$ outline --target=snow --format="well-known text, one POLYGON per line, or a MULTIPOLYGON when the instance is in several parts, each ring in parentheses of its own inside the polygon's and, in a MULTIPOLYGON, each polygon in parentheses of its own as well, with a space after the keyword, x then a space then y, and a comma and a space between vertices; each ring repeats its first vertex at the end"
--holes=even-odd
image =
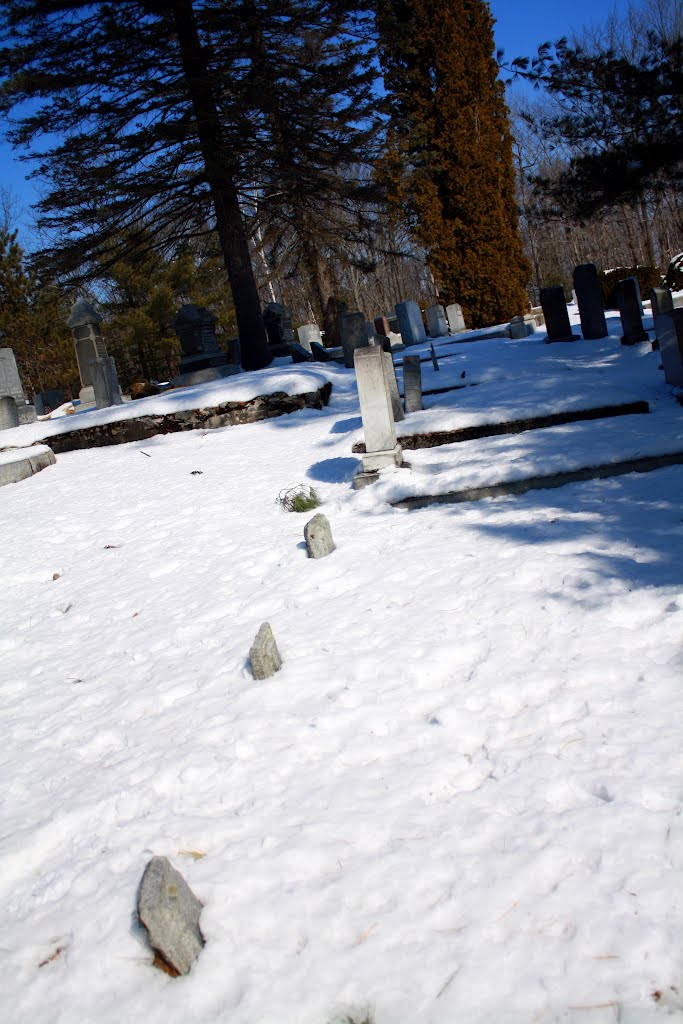
MULTIPOLYGON (((558 408, 569 402, 628 394, 649 401, 652 412, 406 453, 414 469, 385 472, 375 486, 353 492, 359 413, 352 371, 273 368, 222 387, 282 390, 320 376, 334 382, 330 406, 262 422, 69 453, 33 478, 0 489, 2 552, 2 836, 0 840, 2 1015, 31 1024, 144 1020, 149 1024, 327 1024, 370 1009, 376 1024, 683 1022, 680 965, 683 822, 681 818, 681 639, 683 635, 683 466, 409 513, 386 504, 408 481, 451 486, 454 478, 472 480, 675 448, 681 441, 683 414, 646 344, 625 350, 613 320, 609 340, 545 346, 542 331, 522 342, 494 340, 438 349, 459 353, 430 378, 483 381, 476 387, 429 399, 435 413, 456 424, 505 419, 521 408, 558 408), (207 943, 188 977, 173 979, 157 970, 133 912, 144 864, 155 854, 168 856, 204 903, 201 924, 207 943), (284 512, 275 500, 282 489, 300 481, 318 489, 338 549, 326 559, 308 561, 302 537, 307 516, 284 512), (256 683, 249 672, 247 652, 262 621, 270 622, 285 664, 276 677, 256 683)), ((181 399, 207 405, 218 389, 208 384, 181 399)))

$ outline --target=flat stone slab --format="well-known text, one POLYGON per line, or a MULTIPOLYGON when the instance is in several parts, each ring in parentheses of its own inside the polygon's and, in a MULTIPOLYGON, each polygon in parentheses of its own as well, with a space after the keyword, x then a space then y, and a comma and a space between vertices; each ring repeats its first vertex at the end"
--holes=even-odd
POLYGON ((21 481, 56 463, 56 459, 53 450, 45 444, 24 449, 18 449, 0 452, 0 486, 21 481))
MULTIPOLYGON (((435 447, 492 436, 518 433, 576 422, 587 421, 610 417, 649 413, 649 404, 645 401, 636 401, 630 403, 580 410, 567 411, 505 422, 485 424, 449 430, 400 435, 398 439, 403 449, 412 450, 435 447)), ((353 453, 361 453, 366 450, 361 442, 353 446, 353 453)))
POLYGON ((683 465, 683 451, 666 455, 649 456, 603 465, 597 465, 576 470, 532 477, 526 479, 503 482, 494 485, 469 488, 435 495, 401 499, 390 503, 394 507, 412 510, 426 507, 433 504, 461 503, 512 494, 522 494, 535 489, 548 489, 557 488, 571 483, 605 478, 637 472, 643 473, 674 465, 683 465))

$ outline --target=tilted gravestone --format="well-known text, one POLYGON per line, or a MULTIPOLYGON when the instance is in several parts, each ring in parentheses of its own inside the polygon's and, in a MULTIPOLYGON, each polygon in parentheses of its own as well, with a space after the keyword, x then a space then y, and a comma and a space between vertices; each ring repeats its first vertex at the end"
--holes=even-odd
POLYGON ((427 340, 424 324, 419 304, 414 301, 405 301, 396 304, 395 308, 398 324, 398 329, 405 345, 419 344, 427 340))
POLYGON ((204 940, 199 925, 202 905, 179 872, 175 870, 166 857, 156 856, 149 861, 142 876, 137 899, 137 910, 139 919, 147 931, 151 947, 174 974, 187 975, 204 945, 204 940))
POLYGON ((406 414, 422 410, 423 406, 422 397, 421 364, 419 356, 405 356, 403 362, 404 400, 406 414))
POLYGON ((540 288, 540 302, 545 320, 548 342, 561 342, 577 340, 577 336, 572 333, 564 290, 562 285, 540 288))
POLYGON ((401 466, 402 452, 397 440, 385 355, 378 346, 355 349, 354 358, 366 450, 362 457, 363 469, 354 479, 354 485, 357 490, 375 479, 378 470, 392 466, 401 466))
POLYGON ((332 535, 328 518, 319 512, 304 526, 304 535, 308 557, 315 559, 325 557, 333 552, 336 548, 332 535))
POLYGON ((288 353, 288 345, 294 341, 294 333, 292 327, 292 320, 291 311, 285 306, 279 303, 271 302, 264 308, 263 321, 266 331, 270 354, 274 356, 284 355, 288 353))
POLYGON ((678 387, 683 387, 683 309, 675 309, 669 313, 657 316, 654 321, 665 377, 668 384, 678 387))
POLYGON ((637 279, 633 277, 629 277, 618 282, 614 288, 622 324, 623 335, 621 339, 621 345, 630 345, 649 340, 649 336, 643 327, 641 311, 641 304, 637 279))
POLYGON ((322 345, 322 336, 320 330, 316 324, 305 324, 300 326, 297 330, 300 345, 311 353, 311 346, 312 342, 322 345))
POLYGON ((89 366, 96 406, 100 409, 123 404, 123 401, 116 371, 114 357, 106 356, 99 359, 93 360, 89 366))
POLYGON ((79 299, 72 307, 66 324, 72 331, 78 367, 82 386, 79 396, 82 404, 95 402, 91 366, 94 361, 107 356, 107 351, 100 326, 102 319, 91 304, 84 299, 79 299))
POLYGON ((440 368, 433 343, 430 346, 430 352, 433 368, 436 372, 440 371, 440 368))
POLYGON ((370 343, 367 324, 362 312, 348 312, 339 315, 337 319, 338 329, 344 357, 345 366, 352 369, 354 365, 354 352, 360 348, 367 347, 370 343))
POLYGON ((580 317, 582 335, 584 339, 598 339, 608 335, 605 316, 604 305, 597 272, 597 267, 592 263, 576 266, 573 273, 574 286, 580 317))
POLYGON ((427 324, 430 337, 443 337, 449 334, 449 324, 443 307, 439 304, 435 304, 427 308, 426 312, 427 324))
POLYGON ((460 333, 466 330, 465 322, 460 303, 451 303, 446 308, 446 313, 449 326, 450 332, 454 334, 460 333))
POLYGON ((268 678, 276 673, 282 667, 282 662, 272 630, 268 622, 263 622, 249 651, 249 656, 253 678, 259 680, 268 678))
POLYGON ((673 296, 669 288, 662 287, 651 289, 651 308, 653 317, 670 313, 674 310, 673 296))

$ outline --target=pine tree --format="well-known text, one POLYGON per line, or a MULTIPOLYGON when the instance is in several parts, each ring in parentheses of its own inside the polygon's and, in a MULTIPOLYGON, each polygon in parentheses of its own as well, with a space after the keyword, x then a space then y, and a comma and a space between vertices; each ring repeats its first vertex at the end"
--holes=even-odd
POLYGON ((379 172, 388 185, 395 209, 410 215, 415 238, 424 249, 442 298, 461 303, 467 321, 476 327, 500 322, 522 312, 529 305, 524 286, 531 273, 519 238, 514 173, 507 110, 493 52, 493 21, 488 4, 482 0, 378 0, 378 21, 381 49, 380 58, 391 106, 388 153, 379 172))

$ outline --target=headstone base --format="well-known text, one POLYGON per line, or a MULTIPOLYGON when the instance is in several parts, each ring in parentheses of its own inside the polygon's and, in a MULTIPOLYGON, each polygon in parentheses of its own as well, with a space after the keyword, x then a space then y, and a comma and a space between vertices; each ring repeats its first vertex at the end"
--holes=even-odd
POLYGON ((629 346, 650 340, 647 332, 643 331, 641 332, 637 332, 630 334, 624 334, 621 339, 621 344, 624 345, 629 346))
POLYGON ((362 456, 363 472, 376 472, 382 469, 391 467, 396 468, 400 467, 402 463, 402 449, 398 443, 394 448, 389 450, 366 453, 362 456))
POLYGON ((558 338, 546 338, 546 344, 552 344, 557 342, 561 343, 570 342, 581 340, 579 335, 572 334, 572 335, 564 337, 558 338))
POLYGON ((239 373, 242 368, 233 364, 226 364, 219 366, 196 370, 192 372, 182 373, 171 381, 171 388, 181 388, 216 380, 239 373))
POLYGON ((93 386, 84 386, 79 392, 79 399, 81 407, 86 406, 95 405, 95 394, 93 386))

